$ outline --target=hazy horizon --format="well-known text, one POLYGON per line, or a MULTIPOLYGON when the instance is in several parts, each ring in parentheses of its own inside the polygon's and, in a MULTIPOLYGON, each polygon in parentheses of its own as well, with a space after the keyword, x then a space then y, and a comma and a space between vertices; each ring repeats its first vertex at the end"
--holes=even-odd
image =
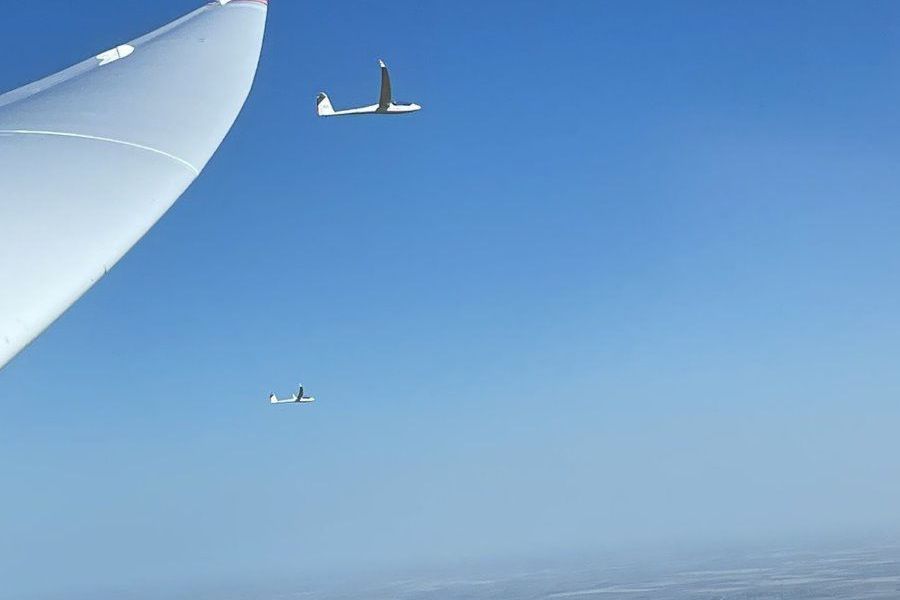
POLYGON ((573 552, 554 556, 460 560, 439 565, 410 565, 351 570, 339 569, 328 571, 276 570, 266 573, 194 578, 168 582, 150 581, 37 594, 33 597, 48 600, 105 600, 147 600, 160 597, 197 600, 271 600, 300 597, 319 600, 365 597, 401 599, 499 597, 520 600, 524 598, 547 599, 586 596, 671 600, 675 598, 738 598, 745 600, 768 598, 773 590, 782 598, 804 597, 865 598, 893 598, 900 589, 900 549, 895 536, 875 536, 855 539, 809 539, 792 543, 771 541, 702 547, 698 546, 610 549, 604 552, 573 552))

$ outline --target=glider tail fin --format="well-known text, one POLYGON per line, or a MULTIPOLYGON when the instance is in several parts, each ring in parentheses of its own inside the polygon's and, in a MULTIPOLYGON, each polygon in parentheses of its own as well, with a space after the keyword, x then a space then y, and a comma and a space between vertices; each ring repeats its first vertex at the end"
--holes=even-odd
POLYGON ((329 98, 327 94, 323 92, 320 92, 317 98, 317 114, 320 116, 330 116, 335 114, 333 107, 329 98))

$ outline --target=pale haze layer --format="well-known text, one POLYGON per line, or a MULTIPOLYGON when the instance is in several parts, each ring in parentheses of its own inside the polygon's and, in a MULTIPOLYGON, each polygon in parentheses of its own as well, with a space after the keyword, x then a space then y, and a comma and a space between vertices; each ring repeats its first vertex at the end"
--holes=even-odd
MULTIPOLYGON (((274 1, 256 87, 234 130, 204 173, 161 223, 91 292, 0 375, 0 599, 111 585, 357 570, 567 552, 893 532, 900 528, 900 406, 900 278, 900 35, 900 4, 819 2, 683 3, 532 2, 320 3, 274 1), (376 101, 379 57, 391 66, 395 99, 425 106, 409 118, 328 120, 315 118, 315 95, 324 89, 342 107, 376 101), (319 401, 312 407, 269 407, 267 394, 292 392, 300 380, 319 401)), ((12 89, 157 27, 197 6, 190 0, 159 2, 53 1, 7 5, 0 57, 0 88, 12 89)))

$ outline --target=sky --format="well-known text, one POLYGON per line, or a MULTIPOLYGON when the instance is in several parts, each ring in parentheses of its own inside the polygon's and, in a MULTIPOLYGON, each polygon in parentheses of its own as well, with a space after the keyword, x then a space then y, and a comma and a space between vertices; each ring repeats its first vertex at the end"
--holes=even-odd
MULTIPOLYGON (((53 327, 0 373, 0 599, 50 598, 61 592, 290 576, 307 577, 525 556, 818 536, 889 535, 900 530, 900 368, 900 170, 900 4, 893 2, 603 2, 591 0, 389 3, 357 0, 329 4, 272 0, 266 40, 254 90, 237 124, 203 174, 151 233, 53 327), (391 67, 396 99, 423 104, 421 113, 398 119, 316 119, 316 93, 326 89, 337 108, 369 103, 377 97, 379 57, 391 67), (299 380, 320 400, 312 407, 269 407, 268 392, 290 393, 299 380)), ((12 89, 164 24, 198 6, 194 0, 46 1, 6 5, 0 56, 0 89, 12 89)))

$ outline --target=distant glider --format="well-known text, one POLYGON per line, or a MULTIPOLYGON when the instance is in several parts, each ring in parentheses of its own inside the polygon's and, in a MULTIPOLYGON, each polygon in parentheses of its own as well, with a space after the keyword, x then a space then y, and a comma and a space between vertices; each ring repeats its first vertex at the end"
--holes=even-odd
POLYGON ((303 403, 313 403, 316 399, 313 397, 304 395, 304 388, 302 384, 300 384, 298 392, 292 395, 290 398, 280 399, 273 392, 269 397, 270 404, 280 404, 303 403))
POLYGON ((317 114, 321 117, 374 114, 379 115, 389 115, 404 114, 419 111, 421 106, 414 103, 397 103, 393 100, 390 77, 385 63, 379 59, 379 64, 381 68, 381 90, 378 104, 370 105, 362 107, 335 111, 327 94, 322 91, 317 98, 317 114))

